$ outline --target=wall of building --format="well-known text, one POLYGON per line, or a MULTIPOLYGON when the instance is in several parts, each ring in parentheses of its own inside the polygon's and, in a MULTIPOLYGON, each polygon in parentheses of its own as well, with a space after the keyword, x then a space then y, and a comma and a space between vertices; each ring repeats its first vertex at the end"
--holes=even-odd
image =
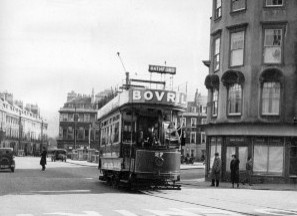
MULTIPOLYGON (((261 181, 290 182, 293 177, 297 173, 294 167, 297 160, 293 156, 295 151, 295 139, 297 135, 297 125, 292 122, 297 115, 297 108, 296 104, 297 98, 297 70, 296 66, 297 60, 297 2, 293 0, 283 0, 283 5, 270 7, 266 6, 266 0, 252 1, 236 1, 247 4, 244 9, 236 12, 231 11, 232 1, 222 1, 222 17, 216 18, 215 14, 217 0, 213 0, 213 15, 211 20, 210 43, 210 56, 209 75, 205 82, 208 89, 208 112, 207 120, 208 124, 206 128, 208 161, 206 177, 208 177, 214 152, 210 151, 216 149, 220 153, 224 165, 228 167, 229 158, 228 149, 243 147, 247 147, 244 156, 257 156, 257 149, 265 145, 272 152, 267 154, 267 158, 272 157, 273 152, 282 151, 284 156, 276 156, 283 164, 281 172, 276 175, 268 170, 271 162, 267 162, 267 173, 263 172, 254 175, 254 179, 261 179, 261 181), (264 63, 265 29, 281 29, 281 61, 277 63, 264 63), (279 104, 279 111, 275 113, 263 114, 262 108, 263 98, 263 82, 280 83, 279 104), (230 56, 231 32, 244 31, 243 65, 235 66, 230 66, 230 56), (236 115, 228 115, 228 92, 230 83, 238 83, 242 89, 241 112, 236 115), (219 70, 215 70, 214 51, 216 37, 220 37, 220 65, 219 70), (218 107, 216 116, 212 114, 213 102, 212 103, 214 89, 218 89, 218 107), (242 143, 229 142, 237 137, 244 140, 242 143), (272 141, 276 138, 282 140, 280 145, 272 141), (230 78, 230 74, 235 77, 235 81, 230 78), (279 145, 284 146, 279 149, 279 145)), ((223 179, 228 180, 229 170, 225 169, 222 174, 223 179)), ((259 165, 261 159, 255 158, 254 162, 255 166, 259 165)), ((242 156, 242 163, 245 163, 246 158, 242 156)), ((278 41, 274 35, 273 43, 278 41)), ((243 154, 235 150, 237 155, 243 154)))

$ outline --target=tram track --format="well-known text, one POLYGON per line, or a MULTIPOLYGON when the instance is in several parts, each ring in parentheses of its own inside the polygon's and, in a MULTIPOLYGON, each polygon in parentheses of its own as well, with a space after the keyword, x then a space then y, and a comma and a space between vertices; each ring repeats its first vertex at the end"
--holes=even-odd
MULTIPOLYGON (((187 204, 195 205, 201 207, 208 208, 225 211, 227 212, 234 213, 241 215, 255 216, 274 215, 283 215, 283 216, 287 215, 294 216, 292 215, 297 215, 297 211, 285 209, 269 207, 267 206, 250 204, 248 203, 237 202, 215 198, 209 198, 213 201, 228 202, 232 203, 232 205, 237 204, 249 206, 251 206, 258 209, 268 209, 273 211, 274 212, 278 212, 283 214, 273 213, 272 214, 266 213, 260 213, 262 212, 256 213, 250 213, 242 211, 234 210, 221 207, 217 207, 212 205, 202 204, 185 200, 183 200, 167 197, 162 196, 162 195, 161 191, 139 191, 140 193, 153 197, 160 198, 166 200, 174 201, 187 204)), ((194 186, 190 184, 181 184, 182 186, 185 185, 189 185, 194 186)))

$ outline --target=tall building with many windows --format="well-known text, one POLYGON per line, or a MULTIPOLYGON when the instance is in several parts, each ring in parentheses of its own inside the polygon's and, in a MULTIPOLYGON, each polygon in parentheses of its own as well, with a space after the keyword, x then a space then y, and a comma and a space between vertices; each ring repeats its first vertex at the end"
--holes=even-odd
POLYGON ((40 116, 39 109, 37 105, 33 105, 27 104, 27 107, 33 107, 35 110, 29 110, 23 107, 23 101, 13 100, 13 94, 5 92, 0 94, 0 147, 9 147, 13 148, 14 153, 21 156, 26 155, 37 155, 39 156, 43 146, 47 147, 48 141, 47 131, 48 125, 47 121, 40 116))
POLYGON ((215 151, 219 153, 222 159, 222 178, 227 181, 230 176, 230 162, 232 154, 237 154, 240 160, 240 171, 244 171, 248 156, 253 158, 253 181, 270 182, 295 182, 297 177, 297 70, 296 66, 297 60, 297 0, 259 0, 255 1, 241 0, 213 0, 213 14, 211 19, 210 48, 209 74, 204 81, 208 91, 208 114, 207 118, 208 124, 206 128, 208 161, 206 171, 206 177, 208 177, 215 151))
POLYGON ((201 161, 205 157, 206 151, 205 153, 206 147, 206 138, 204 128, 206 121, 206 109, 207 97, 200 94, 197 89, 194 100, 187 103, 187 107, 186 111, 179 118, 179 126, 182 126, 183 134, 185 141, 185 145, 181 149, 181 153, 184 157, 188 155, 193 158, 197 161, 201 161))
POLYGON ((73 91, 67 94, 67 101, 64 105, 59 111, 60 115, 59 124, 59 137, 57 143, 58 148, 63 148, 69 151, 74 149, 83 148, 99 148, 99 127, 95 124, 97 117, 96 103, 94 101, 94 95, 89 96, 87 95, 81 95, 76 93, 73 91))

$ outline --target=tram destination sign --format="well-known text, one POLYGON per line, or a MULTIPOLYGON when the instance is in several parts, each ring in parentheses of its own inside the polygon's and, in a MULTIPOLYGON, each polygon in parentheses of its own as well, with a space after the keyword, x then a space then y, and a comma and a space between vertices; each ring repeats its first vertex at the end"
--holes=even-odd
POLYGON ((179 92, 162 90, 144 89, 131 89, 130 98, 129 102, 136 103, 149 103, 153 104, 174 105, 185 107, 187 103, 186 100, 186 94, 184 93, 179 92))
POLYGON ((149 65, 149 69, 148 71, 152 73, 152 72, 157 73, 166 74, 170 74, 175 75, 176 73, 176 67, 161 66, 157 65, 149 65))

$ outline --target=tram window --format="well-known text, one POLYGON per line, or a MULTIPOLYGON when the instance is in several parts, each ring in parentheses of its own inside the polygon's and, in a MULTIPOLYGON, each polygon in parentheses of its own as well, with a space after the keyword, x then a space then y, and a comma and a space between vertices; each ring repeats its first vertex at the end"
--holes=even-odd
POLYGON ((114 138, 113 142, 115 143, 119 141, 119 122, 117 122, 114 127, 114 138))

